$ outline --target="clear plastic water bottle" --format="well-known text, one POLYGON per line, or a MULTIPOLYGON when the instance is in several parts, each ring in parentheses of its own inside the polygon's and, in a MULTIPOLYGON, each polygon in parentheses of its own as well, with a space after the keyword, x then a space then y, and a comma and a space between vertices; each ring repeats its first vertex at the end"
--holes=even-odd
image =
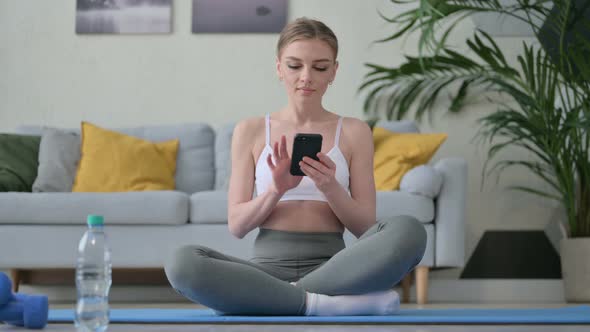
POLYGON ((111 254, 106 235, 104 231, 104 220, 102 216, 93 215, 89 215, 87 219, 88 229, 84 234, 81 239, 78 246, 78 255, 76 269, 77 302, 75 310, 75 327, 79 331, 105 332, 109 322, 109 312, 108 295, 112 281, 111 276, 111 254))

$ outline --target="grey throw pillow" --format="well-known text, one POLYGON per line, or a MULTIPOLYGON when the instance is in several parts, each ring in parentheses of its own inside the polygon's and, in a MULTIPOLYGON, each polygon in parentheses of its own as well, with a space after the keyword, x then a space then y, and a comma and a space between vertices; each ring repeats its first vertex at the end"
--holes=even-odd
POLYGON ((231 144, 233 133, 236 123, 230 123, 216 130, 215 145, 215 169, 216 173, 214 190, 228 190, 231 171, 231 144))
POLYGON ((443 180, 443 176, 433 167, 429 165, 421 165, 412 169, 405 174, 403 176, 400 183, 400 191, 403 191, 428 197, 432 199, 436 198, 440 192, 443 180))
POLYGON ((54 128, 44 128, 39 148, 39 159, 38 174, 32 188, 33 192, 71 192, 76 174, 77 166, 81 156, 80 147, 80 135, 76 133, 54 128))

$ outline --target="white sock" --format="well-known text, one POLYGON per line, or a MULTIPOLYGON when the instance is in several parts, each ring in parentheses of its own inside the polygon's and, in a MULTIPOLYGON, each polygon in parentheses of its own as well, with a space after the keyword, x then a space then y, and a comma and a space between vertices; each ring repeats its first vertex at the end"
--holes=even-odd
POLYGON ((307 303, 305 316, 335 316, 358 315, 391 315, 397 312, 400 307, 400 302, 399 295, 393 290, 382 291, 358 295, 342 295, 332 296, 307 292, 307 303))

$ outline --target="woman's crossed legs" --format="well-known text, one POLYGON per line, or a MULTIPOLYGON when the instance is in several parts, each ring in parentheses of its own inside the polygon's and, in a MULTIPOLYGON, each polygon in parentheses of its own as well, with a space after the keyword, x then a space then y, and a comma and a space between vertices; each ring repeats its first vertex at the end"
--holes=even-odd
POLYGON ((342 313, 354 314, 354 310, 360 310, 358 314, 367 314, 367 310, 348 305, 348 311, 329 311, 323 310, 327 305, 336 306, 343 302, 366 301, 385 300, 383 291, 389 290, 421 261, 426 245, 426 233, 424 227, 412 217, 400 216, 379 221, 362 235, 354 244, 340 251, 319 267, 297 281, 295 285, 289 283, 292 276, 262 264, 258 264, 223 254, 203 246, 184 246, 177 250, 172 260, 166 265, 165 270, 170 283, 177 291, 191 300, 209 307, 220 313, 236 315, 275 315, 334 314, 342 313), (314 300, 307 309, 305 304, 310 298, 314 300), (356 299, 352 295, 360 295, 356 299))

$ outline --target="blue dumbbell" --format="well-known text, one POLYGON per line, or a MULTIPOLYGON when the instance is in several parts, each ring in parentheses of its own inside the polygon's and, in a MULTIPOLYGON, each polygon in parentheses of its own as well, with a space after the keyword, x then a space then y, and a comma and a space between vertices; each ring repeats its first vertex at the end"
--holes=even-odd
POLYGON ((10 301, 12 297, 11 285, 11 281, 5 273, 0 273, 0 306, 10 301))
POLYGON ((0 308, 0 321, 4 321, 10 324, 21 326, 32 329, 39 329, 44 328, 47 323, 48 315, 48 300, 46 296, 25 296, 19 299, 18 296, 16 301, 11 301, 0 308))
POLYGON ((31 296, 23 294, 13 294, 11 290, 11 281, 4 273, 0 273, 0 321, 4 321, 12 325, 21 326, 34 329, 42 328, 46 325, 48 316, 48 298, 45 296, 31 296))

